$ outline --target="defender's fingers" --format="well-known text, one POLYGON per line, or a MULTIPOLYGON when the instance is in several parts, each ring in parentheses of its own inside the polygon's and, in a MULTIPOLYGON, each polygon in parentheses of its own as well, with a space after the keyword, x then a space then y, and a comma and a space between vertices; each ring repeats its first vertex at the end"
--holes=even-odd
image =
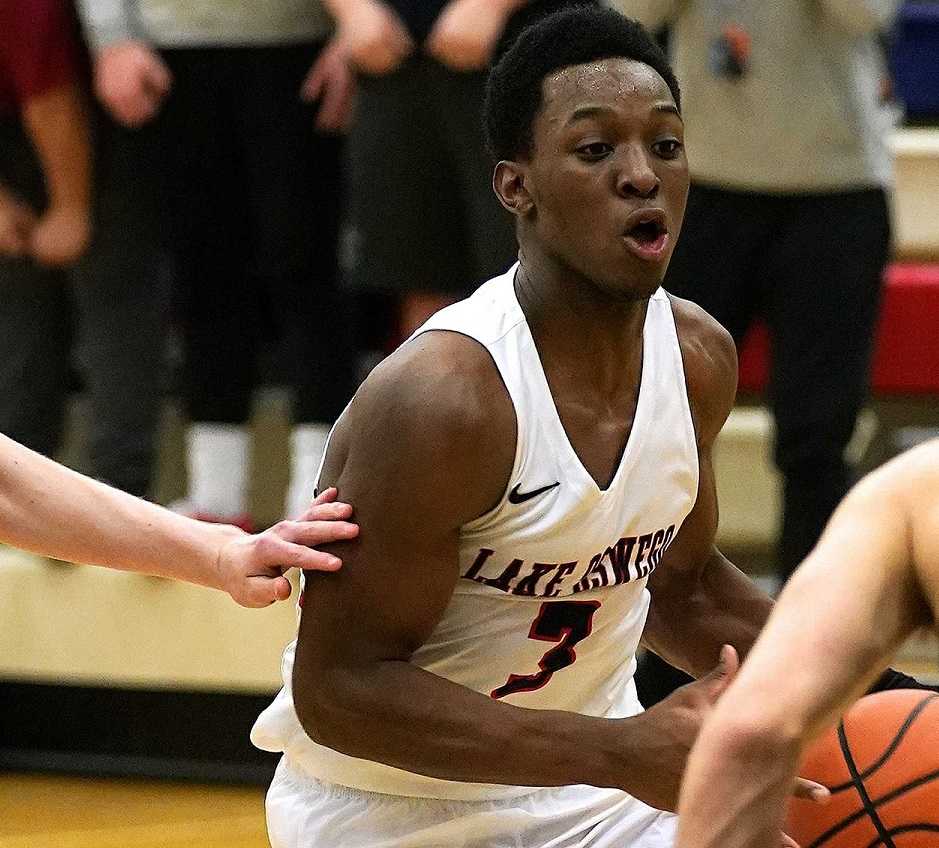
POLYGON ((797 777, 793 786, 792 794, 796 797, 814 801, 818 803, 826 803, 830 798, 830 790, 822 784, 801 777, 797 777))
POLYGON ((317 495, 312 501, 311 506, 314 506, 331 502, 335 500, 338 494, 338 490, 334 487, 329 487, 317 495))
POLYGON ((303 570, 334 571, 340 568, 342 563, 341 559, 335 555, 317 550, 302 543, 296 544, 278 539, 277 549, 272 548, 270 562, 276 562, 278 567, 285 569, 296 568, 303 570))
POLYGON ((351 517, 353 510, 352 506, 343 502, 335 502, 313 506, 307 509, 303 515, 299 517, 296 521, 306 522, 315 521, 331 521, 339 519, 347 519, 351 517))
POLYGON ((255 576, 245 579, 244 597, 238 601, 241 605, 251 608, 261 608, 269 606, 273 603, 289 598, 292 590, 290 582, 286 577, 279 575, 275 577, 255 576))

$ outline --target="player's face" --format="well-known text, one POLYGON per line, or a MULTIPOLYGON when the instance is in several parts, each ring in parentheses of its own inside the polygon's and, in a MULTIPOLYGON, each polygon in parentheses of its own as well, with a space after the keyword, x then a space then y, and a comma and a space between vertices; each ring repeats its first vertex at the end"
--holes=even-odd
POLYGON ((533 209, 528 217, 532 234, 548 253, 607 292, 619 297, 646 298, 660 285, 682 224, 689 185, 689 173, 683 145, 683 124, 667 84, 659 74, 644 63, 618 58, 561 69, 543 82, 543 105, 533 125, 533 150, 525 170, 533 209))

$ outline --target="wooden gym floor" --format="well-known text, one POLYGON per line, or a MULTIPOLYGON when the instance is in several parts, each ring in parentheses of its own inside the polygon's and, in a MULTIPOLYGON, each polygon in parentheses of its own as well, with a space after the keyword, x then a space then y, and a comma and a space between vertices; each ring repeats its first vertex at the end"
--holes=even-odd
POLYGON ((143 780, 114 780, 43 775, 0 774, 0 848, 268 848, 263 810, 264 790, 260 788, 197 785, 143 780))

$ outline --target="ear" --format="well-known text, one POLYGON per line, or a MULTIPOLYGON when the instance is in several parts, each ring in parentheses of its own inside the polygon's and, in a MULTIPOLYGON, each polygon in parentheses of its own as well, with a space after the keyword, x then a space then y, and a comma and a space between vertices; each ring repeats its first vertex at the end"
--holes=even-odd
POLYGON ((528 174, 525 164, 513 161, 503 160, 496 165, 493 175, 493 189, 500 202, 509 212, 518 217, 522 217, 528 214, 534 205, 527 186, 528 174))

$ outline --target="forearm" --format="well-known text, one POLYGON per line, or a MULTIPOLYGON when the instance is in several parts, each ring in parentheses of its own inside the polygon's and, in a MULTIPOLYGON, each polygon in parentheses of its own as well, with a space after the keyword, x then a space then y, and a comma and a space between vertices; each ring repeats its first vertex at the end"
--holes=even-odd
POLYGON ((652 590, 652 601, 642 643, 668 662, 697 678, 705 674, 714 666, 723 643, 733 645, 743 660, 756 640, 772 609, 772 600, 715 548, 693 586, 677 580, 673 591, 665 585, 652 590))
POLYGON ((880 492, 869 499, 862 491, 839 509, 820 543, 787 586, 749 658, 703 730, 689 762, 680 810, 688 815, 680 848, 761 848, 781 824, 786 800, 803 745, 834 719, 843 708, 865 692, 896 647, 923 619, 922 608, 908 560, 907 527, 901 510, 880 492))
POLYGON ((82 209, 87 210, 90 202, 91 154, 89 131, 85 102, 77 84, 68 84, 28 100, 23 112, 24 124, 37 152, 45 178, 50 205, 82 209))
MULTIPOLYGON (((405 661, 381 661, 353 670, 337 671, 308 679, 295 668, 294 701, 300 721, 312 739, 343 753, 441 779, 528 786, 552 786, 585 783, 600 786, 618 786, 628 790, 641 773, 643 758, 641 718, 617 720, 590 717, 567 712, 526 709, 495 700, 428 672, 405 661)), ((303 659, 302 644, 298 651, 298 669, 303 659)))
POLYGON ((0 540, 27 550, 68 561, 105 565, 114 568, 176 578, 215 588, 223 588, 216 570, 220 547, 228 540, 242 534, 233 528, 194 521, 80 475, 0 435, 0 540))

